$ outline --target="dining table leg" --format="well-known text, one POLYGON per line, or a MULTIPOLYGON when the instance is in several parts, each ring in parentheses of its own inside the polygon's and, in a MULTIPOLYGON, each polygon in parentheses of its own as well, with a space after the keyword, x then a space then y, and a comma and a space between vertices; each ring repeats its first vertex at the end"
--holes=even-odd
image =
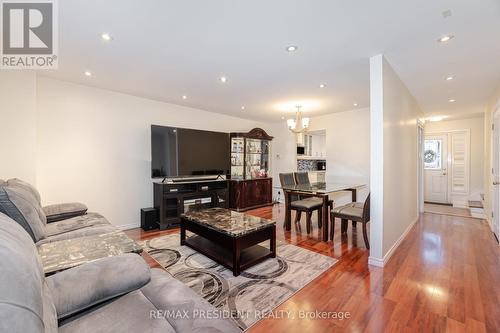
POLYGON ((328 195, 324 195, 323 197, 322 195, 323 202, 322 211, 323 211, 322 215, 323 233, 323 241, 328 241, 329 233, 328 234, 329 225, 328 220, 330 215, 328 211, 329 205, 329 199, 328 195))
POLYGON ((290 192, 285 190, 284 192, 285 202, 285 219, 284 224, 285 230, 290 231, 291 229, 291 207, 290 196, 290 192))

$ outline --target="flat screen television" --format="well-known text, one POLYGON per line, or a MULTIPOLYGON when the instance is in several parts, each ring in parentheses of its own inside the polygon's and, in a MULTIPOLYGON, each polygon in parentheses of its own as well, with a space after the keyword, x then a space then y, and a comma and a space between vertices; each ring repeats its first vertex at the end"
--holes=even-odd
POLYGON ((162 178, 166 177, 170 178, 196 176, 211 176, 226 175, 230 173, 230 138, 229 133, 218 132, 151 125, 152 175, 153 178, 162 178))

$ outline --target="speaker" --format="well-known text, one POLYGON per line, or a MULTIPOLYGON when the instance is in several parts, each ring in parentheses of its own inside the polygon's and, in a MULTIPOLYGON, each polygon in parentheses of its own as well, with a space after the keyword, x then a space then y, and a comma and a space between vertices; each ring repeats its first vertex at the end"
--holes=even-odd
POLYGON ((158 214, 158 210, 154 208, 142 208, 141 211, 141 228, 145 231, 151 230, 160 228, 159 227, 158 214))

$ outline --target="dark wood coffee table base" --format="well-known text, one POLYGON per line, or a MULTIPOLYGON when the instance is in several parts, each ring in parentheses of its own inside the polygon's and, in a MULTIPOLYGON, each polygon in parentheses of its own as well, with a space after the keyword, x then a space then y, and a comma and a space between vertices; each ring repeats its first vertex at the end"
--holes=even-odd
POLYGON ((267 259, 276 257, 276 230, 275 225, 236 237, 226 234, 182 218, 181 221, 181 245, 186 245, 201 253, 220 264, 232 270, 234 276, 238 276, 242 271, 251 267, 267 259), (265 240, 270 240, 270 249, 257 245, 265 240), (186 238, 186 231, 190 231, 197 235, 186 238))

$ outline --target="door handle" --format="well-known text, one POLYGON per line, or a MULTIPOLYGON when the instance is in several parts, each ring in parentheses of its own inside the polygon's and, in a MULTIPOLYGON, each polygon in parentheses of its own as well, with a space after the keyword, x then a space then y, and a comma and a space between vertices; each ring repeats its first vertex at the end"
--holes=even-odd
POLYGON ((500 185, 500 182, 496 181, 495 182, 494 180, 493 185, 500 185))

